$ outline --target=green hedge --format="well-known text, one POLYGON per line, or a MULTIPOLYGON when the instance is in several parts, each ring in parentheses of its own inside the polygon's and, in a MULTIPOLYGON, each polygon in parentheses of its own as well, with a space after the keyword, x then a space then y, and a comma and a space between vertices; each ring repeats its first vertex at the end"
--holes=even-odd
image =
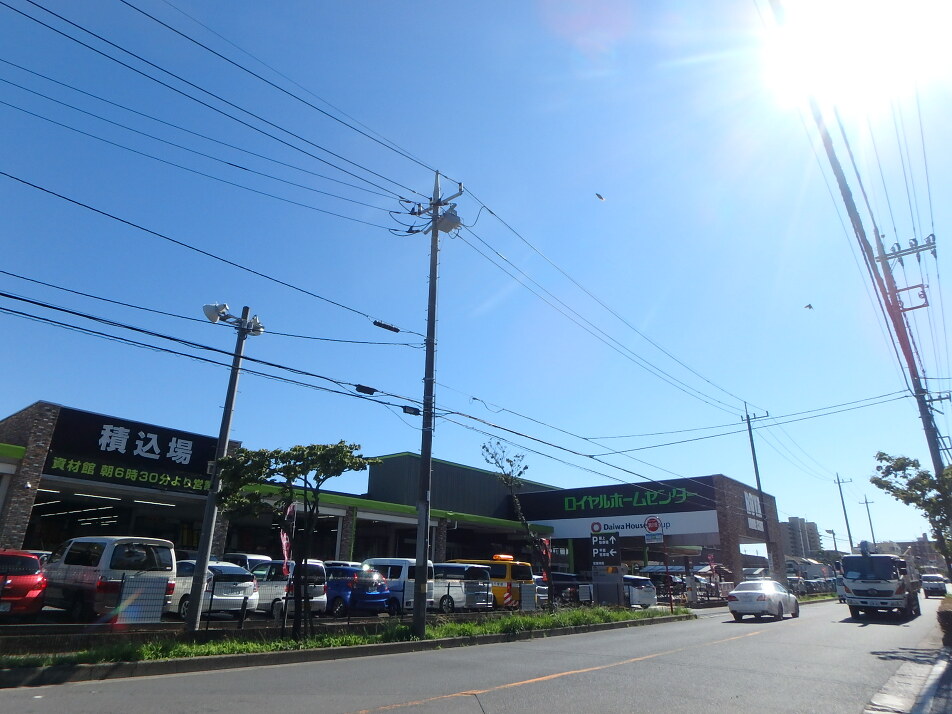
POLYGON ((945 596, 939 606, 937 616, 939 625, 943 635, 943 644, 947 646, 952 646, 952 597, 945 596))

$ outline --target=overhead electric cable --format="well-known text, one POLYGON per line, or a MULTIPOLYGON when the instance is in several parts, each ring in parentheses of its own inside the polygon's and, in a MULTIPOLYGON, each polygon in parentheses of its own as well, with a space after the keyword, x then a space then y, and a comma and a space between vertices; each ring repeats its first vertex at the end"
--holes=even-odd
POLYGON ((468 193, 483 207, 514 235, 585 294, 622 323, 651 345, 685 369, 719 391, 742 403, 746 400, 726 390, 709 380, 652 340, 617 312, 560 267, 474 194, 470 189, 468 193))
MULTIPOLYGON (((15 278, 46 287, 91 299, 154 314, 205 324, 208 319, 187 316, 103 297, 53 284, 0 269, 0 274, 15 278)), ((269 328, 267 333, 271 336, 280 336, 299 339, 327 342, 376 346, 394 346, 418 348, 423 346, 418 343, 402 343, 375 341, 349 340, 279 332, 269 328)), ((223 327, 229 327, 224 323, 216 323, 223 327)))
POLYGON ((391 144, 384 142, 364 131, 344 121, 338 117, 313 104, 257 73, 202 43, 183 32, 125 0, 119 0, 125 5, 147 17, 183 38, 213 54, 226 62, 260 80, 277 90, 365 137, 385 148, 396 153, 435 174, 436 169, 426 164, 391 144))
MULTIPOLYGON (((177 93, 276 141, 303 153, 344 173, 390 193, 399 198, 399 194, 331 162, 222 110, 100 50, 10 5, 4 0, 0 0, 0 4, 72 41, 177 93)), ((269 121, 152 63, 138 55, 124 48, 40 5, 33 0, 25 1, 80 30, 158 70, 240 111, 301 141, 414 194, 423 195, 366 167, 362 166, 269 121)))
POLYGON ((395 142, 382 135, 324 98, 317 95, 309 89, 259 58, 204 23, 167 0, 161 0, 167 5, 224 42, 301 90, 318 101, 324 104, 361 127, 371 134, 419 163, 423 166, 423 162, 407 150, 400 146, 395 142))
MULTIPOLYGON (((84 203, 0 170, 0 175, 78 206, 194 252, 280 285, 340 308, 375 322, 377 321, 371 315, 330 299, 308 290, 227 259, 168 236, 84 203)), ((421 336, 419 332, 408 330, 400 330, 421 336)))
MULTIPOLYGON (((313 211, 376 228, 389 229, 385 226, 331 211, 297 201, 231 181, 145 152, 77 128, 4 101, 0 99, 0 104, 82 135, 138 155, 218 182, 313 211)), ((127 127, 122 127, 143 135, 206 157, 238 169, 262 176, 300 188, 385 212, 390 212, 388 209, 333 194, 262 173, 246 167, 189 149, 127 127)))
MULTIPOLYGON (((0 77, 0 81, 47 100, 107 123, 161 143, 246 172, 254 174, 305 190, 377 210, 390 213, 392 209, 377 206, 295 182, 242 165, 154 135, 46 95, 0 77)), ((76 132, 146 157, 217 180, 222 180, 215 177, 132 148, 76 128, 10 103, 2 102, 7 106, 76 132)))
MULTIPOLYGON (((701 392, 672 376, 648 362, 607 334, 557 298, 552 298, 565 306, 564 310, 556 306, 548 299, 527 285, 460 235, 461 240, 491 263, 528 289, 534 294, 587 332, 598 339, 617 352, 655 376, 688 395, 713 407, 729 413, 739 414, 739 411, 733 411, 729 405, 701 392), (577 318, 569 314, 565 310, 571 311, 577 318)), ((471 233, 498 256, 502 260, 511 265, 510 261, 496 251, 471 230, 467 229, 471 233)), ((542 291, 550 292, 539 286, 542 291)), ((539 284, 529 278, 535 285, 539 284)))
MULTIPOLYGON (((156 352, 171 354, 193 360, 231 369, 231 362, 220 362, 199 355, 191 354, 98 331, 7 308, 0 307, 0 313, 31 320, 53 326, 118 343, 141 348, 156 352)), ((240 372, 294 385, 301 386, 329 393, 358 399, 382 405, 388 407, 401 407, 404 405, 383 401, 364 394, 337 390, 285 377, 247 368, 243 366, 240 372)))
MULTIPOLYGON (((174 342, 195 349, 212 352, 232 357, 233 351, 210 346, 175 336, 161 333, 156 331, 66 308, 0 291, 0 296, 9 299, 87 319, 102 324, 135 332, 144 335, 174 342)), ((346 386, 356 388, 362 385, 292 367, 245 355, 244 360, 261 365, 329 382, 341 387, 346 386)), ((404 396, 375 389, 374 392, 401 399, 413 404, 422 404, 421 400, 409 398, 404 396)))
MULTIPOLYGON (((739 430, 669 442, 628 449, 611 451, 598 455, 602 456, 627 453, 694 442, 740 433, 746 433, 746 427, 739 430)), ((777 420, 777 424, 787 424, 806 420, 835 415, 836 414, 869 407, 909 398, 907 392, 899 396, 873 403, 845 408, 795 419, 777 420)), ((760 426, 753 429, 771 428, 768 426, 760 426)))
POLYGON ((397 195, 392 192, 382 193, 372 189, 319 173, 307 168, 276 159, 224 141, 218 138, 204 134, 140 111, 55 79, 49 76, 2 58, 0 62, 72 91, 154 122, 174 129, 190 135, 245 154, 328 181, 376 196, 392 199, 397 195))

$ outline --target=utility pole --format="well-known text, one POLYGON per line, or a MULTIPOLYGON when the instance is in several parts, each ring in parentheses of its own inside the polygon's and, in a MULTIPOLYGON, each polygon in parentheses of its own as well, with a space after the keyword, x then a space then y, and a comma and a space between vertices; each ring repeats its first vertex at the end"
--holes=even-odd
POLYGON ((769 534, 768 518, 756 454, 751 425, 751 419, 745 402, 745 419, 748 433, 758 495, 764 532, 765 545, 767 554, 768 571, 772 578, 779 578, 774 572, 773 561, 770 550, 771 544, 769 534))
POLYGON ((837 472, 836 477, 836 482, 838 486, 840 498, 847 530, 848 538, 850 547, 850 551, 852 554, 853 546, 853 541, 843 495, 842 486, 843 483, 851 483, 853 480, 841 480, 837 472))
POLYGON ((462 183, 457 194, 445 199, 440 198, 440 173, 436 172, 430 207, 415 214, 429 213, 431 220, 431 229, 427 323, 425 342, 425 364, 420 473, 418 485, 416 563, 414 582, 414 597, 412 633, 422 639, 425 634, 428 575, 429 545, 430 497, 432 470, 432 451, 435 403, 434 387, 435 379, 435 349, 439 237, 440 230, 448 233, 460 226, 453 205, 447 203, 462 194, 462 183), (440 208, 448 205, 452 207, 441 215, 440 208))
POLYGON ((244 306, 240 318, 227 314, 228 305, 208 305, 203 308, 208 319, 214 323, 220 320, 233 324, 237 332, 236 342, 216 449, 215 460, 209 466, 211 474, 210 487, 206 497, 201 534, 189 599, 186 621, 186 631, 197 632, 200 622, 203 594, 217 516, 217 498, 221 489, 220 470, 220 461, 227 455, 233 412, 245 341, 248 335, 257 336, 265 330, 256 317, 250 319, 250 307, 244 306))
POLYGON ((871 535, 874 548, 876 545, 876 540, 873 528, 873 523, 871 517, 869 506, 875 502, 870 502, 866 496, 864 496, 864 501, 860 504, 865 504, 868 516, 871 535))
POLYGON ((834 552, 838 552, 838 548, 837 547, 835 530, 831 529, 826 530, 826 532, 830 534, 831 534, 833 542, 833 548, 834 552))

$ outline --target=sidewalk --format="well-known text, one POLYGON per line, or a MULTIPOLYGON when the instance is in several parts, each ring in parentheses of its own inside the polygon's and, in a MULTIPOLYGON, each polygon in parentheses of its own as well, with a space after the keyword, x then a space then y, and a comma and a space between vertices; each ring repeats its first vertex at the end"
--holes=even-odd
POLYGON ((952 648, 945 647, 938 650, 934 663, 906 662, 871 700, 864 710, 864 714, 944 714, 952 711, 952 667, 949 662, 952 657, 952 648))
POLYGON ((941 651, 928 680, 913 709, 913 714, 941 714, 952 711, 952 648, 946 646, 941 651))

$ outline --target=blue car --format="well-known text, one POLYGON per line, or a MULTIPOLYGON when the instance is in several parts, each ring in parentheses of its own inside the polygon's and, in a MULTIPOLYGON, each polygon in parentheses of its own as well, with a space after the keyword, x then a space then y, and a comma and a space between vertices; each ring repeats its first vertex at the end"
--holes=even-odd
POLYGON ((343 617, 355 612, 363 612, 376 614, 385 611, 390 597, 390 591, 386 580, 378 570, 349 566, 331 566, 326 568, 327 574, 326 586, 327 592, 327 602, 326 615, 332 617, 343 617))

